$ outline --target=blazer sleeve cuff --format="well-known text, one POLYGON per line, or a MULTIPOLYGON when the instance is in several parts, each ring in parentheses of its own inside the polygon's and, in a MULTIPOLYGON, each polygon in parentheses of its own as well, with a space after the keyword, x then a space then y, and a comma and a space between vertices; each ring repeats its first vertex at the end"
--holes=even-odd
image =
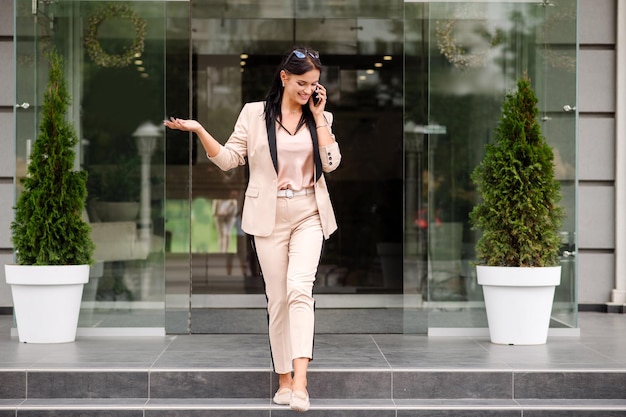
POLYGON ((332 144, 325 146, 320 147, 320 157, 322 165, 322 170, 325 172, 330 172, 336 169, 339 165, 341 161, 341 152, 340 154, 339 146, 337 142, 333 142, 332 144))

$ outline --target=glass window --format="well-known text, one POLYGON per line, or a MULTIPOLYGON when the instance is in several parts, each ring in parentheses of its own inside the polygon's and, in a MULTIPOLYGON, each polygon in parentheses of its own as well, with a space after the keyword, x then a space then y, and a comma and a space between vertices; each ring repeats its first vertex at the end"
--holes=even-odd
POLYGON ((29 145, 35 139, 39 108, 48 75, 46 51, 54 46, 65 59, 65 72, 73 102, 67 116, 73 124, 79 137, 76 166, 89 172, 88 197, 85 215, 92 228, 96 261, 84 293, 79 327, 124 327, 145 328, 148 334, 163 334, 165 305, 165 247, 169 244, 165 227, 165 148, 162 123, 166 97, 166 55, 188 50, 188 25, 179 25, 188 19, 188 5, 184 3, 71 1, 34 3, 18 0, 16 4, 17 24, 17 96, 32 104, 28 110, 18 114, 17 136, 18 150, 18 179, 24 175, 29 145), (35 17, 32 12, 33 5, 37 8, 35 17))
POLYGON ((575 246, 575 183, 576 117, 569 108, 576 99, 576 1, 566 1, 555 5, 514 2, 423 2, 406 4, 406 82, 405 95, 407 126, 405 133, 406 189, 407 219, 405 237, 408 264, 415 270, 405 280, 405 293, 413 295, 413 304, 427 307, 429 328, 460 328, 487 327, 481 288, 476 284, 474 247, 478 233, 469 226, 468 215, 478 198, 469 175, 483 157, 485 145, 492 141, 505 93, 515 87, 517 79, 525 73, 529 76, 538 97, 542 132, 554 149, 556 174, 562 185, 563 205, 568 214, 563 227, 562 285, 557 290, 553 312, 553 326, 576 326, 575 265, 573 254, 575 246))

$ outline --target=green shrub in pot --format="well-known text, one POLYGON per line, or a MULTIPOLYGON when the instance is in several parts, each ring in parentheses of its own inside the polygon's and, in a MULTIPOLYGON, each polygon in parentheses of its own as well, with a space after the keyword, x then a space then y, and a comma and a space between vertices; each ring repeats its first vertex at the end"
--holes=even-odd
POLYGON ((82 219, 87 193, 86 183, 88 175, 84 170, 74 170, 75 156, 74 148, 79 142, 72 124, 65 117, 70 99, 63 72, 63 58, 53 49, 48 54, 50 65, 50 75, 41 110, 41 120, 38 137, 33 146, 28 167, 28 175, 21 182, 23 188, 15 207, 15 218, 11 225, 12 237, 17 263, 21 265, 76 265, 93 264, 94 245, 90 236, 90 226, 82 219))
POLYGON ((558 204, 561 198, 560 183, 555 179, 553 150, 546 142, 536 117, 538 113, 536 96, 527 76, 518 79, 516 92, 508 93, 504 102, 500 120, 495 132, 495 142, 486 146, 486 153, 482 161, 471 174, 483 201, 474 206, 470 214, 470 220, 474 228, 482 232, 476 245, 478 264, 493 266, 539 267, 559 265, 559 250, 561 243, 559 233, 564 213, 558 204))

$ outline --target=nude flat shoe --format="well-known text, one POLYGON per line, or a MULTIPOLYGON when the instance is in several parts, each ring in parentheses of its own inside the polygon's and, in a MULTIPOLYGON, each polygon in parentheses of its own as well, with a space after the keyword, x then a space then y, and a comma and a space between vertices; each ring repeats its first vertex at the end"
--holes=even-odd
POLYGON ((291 397, 290 408, 295 411, 302 412, 306 412, 310 406, 310 402, 308 394, 304 392, 300 391, 293 391, 291 397))
POLYGON ((280 388, 275 394, 273 398, 273 402, 280 405, 287 405, 291 404, 292 390, 288 388, 280 388))

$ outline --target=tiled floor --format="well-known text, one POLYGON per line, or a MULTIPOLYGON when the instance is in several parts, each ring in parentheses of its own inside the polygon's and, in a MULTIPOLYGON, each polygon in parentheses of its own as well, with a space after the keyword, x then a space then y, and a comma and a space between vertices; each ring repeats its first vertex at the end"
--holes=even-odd
MULTIPOLYGON (((626 315, 584 312, 580 314, 581 337, 551 337, 546 345, 534 346, 502 346, 491 344, 487 338, 473 337, 429 337, 420 335, 382 334, 317 334, 315 341, 315 357, 310 370, 345 369, 387 370, 418 369, 558 370, 590 369, 595 370, 626 370, 626 315)), ((226 368, 268 370, 271 366, 267 336, 262 334, 242 335, 185 335, 158 337, 79 337, 75 343, 51 345, 22 344, 10 337, 11 317, 0 315, 0 369, 25 370, 50 369, 131 369, 226 368)))

